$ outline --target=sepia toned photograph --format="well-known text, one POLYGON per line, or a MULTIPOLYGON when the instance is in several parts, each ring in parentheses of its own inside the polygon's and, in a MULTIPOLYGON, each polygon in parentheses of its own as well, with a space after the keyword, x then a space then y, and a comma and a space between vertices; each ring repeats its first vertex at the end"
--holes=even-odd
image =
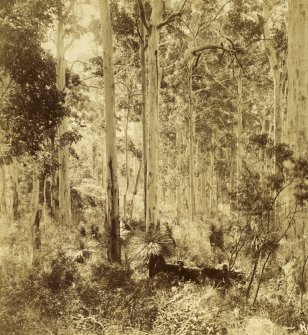
POLYGON ((0 335, 308 335, 308 0, 0 0, 0 335))

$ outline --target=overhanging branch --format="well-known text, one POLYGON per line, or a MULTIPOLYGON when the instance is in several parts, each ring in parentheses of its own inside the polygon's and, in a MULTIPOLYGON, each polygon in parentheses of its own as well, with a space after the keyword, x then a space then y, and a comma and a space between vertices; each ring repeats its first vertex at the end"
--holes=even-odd
POLYGON ((158 24, 157 28, 161 28, 171 22, 174 18, 179 17, 181 16, 185 5, 187 1, 188 0, 185 0, 183 3, 183 4, 179 12, 175 13, 174 13, 171 15, 164 21, 159 24, 158 24))

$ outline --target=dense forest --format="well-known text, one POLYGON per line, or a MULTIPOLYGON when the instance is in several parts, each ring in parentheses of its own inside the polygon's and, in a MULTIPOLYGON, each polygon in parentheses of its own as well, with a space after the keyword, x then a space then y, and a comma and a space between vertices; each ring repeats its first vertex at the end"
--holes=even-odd
POLYGON ((272 334, 308 334, 308 251, 306 222, 308 215, 308 0, 0 0, 0 334, 7 335, 109 335, 272 334))

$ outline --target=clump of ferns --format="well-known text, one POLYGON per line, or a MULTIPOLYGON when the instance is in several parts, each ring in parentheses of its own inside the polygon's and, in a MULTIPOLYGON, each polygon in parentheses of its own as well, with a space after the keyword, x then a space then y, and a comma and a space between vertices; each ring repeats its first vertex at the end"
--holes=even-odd
POLYGON ((175 245, 173 238, 169 235, 161 232, 153 232, 149 233, 139 232, 134 236, 133 236, 130 242, 128 250, 128 257, 130 262, 140 266, 144 266, 148 265, 150 258, 154 256, 170 257, 174 253, 175 245))

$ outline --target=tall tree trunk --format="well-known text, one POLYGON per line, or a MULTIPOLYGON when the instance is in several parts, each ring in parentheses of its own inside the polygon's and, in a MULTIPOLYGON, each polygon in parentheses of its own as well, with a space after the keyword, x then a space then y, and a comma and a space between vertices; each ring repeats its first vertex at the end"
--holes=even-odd
MULTIPOLYGON (((60 143, 59 150, 59 221, 61 225, 69 225, 71 222, 71 209, 70 186, 69 161, 69 156, 68 145, 64 143, 60 143)), ((64 91, 65 87, 65 68, 66 68, 64 55, 65 51, 64 46, 64 18, 61 13, 59 16, 57 31, 57 65, 56 70, 57 80, 56 82, 58 91, 64 91)), ((63 135, 68 131, 68 119, 65 115, 60 124, 58 129, 58 133, 60 140, 63 139, 63 135)))
MULTIPOLYGON (((209 205, 210 213, 213 213, 214 207, 214 200, 215 196, 214 187, 214 149, 212 146, 210 153, 210 162, 209 181, 210 185, 209 196, 209 205)), ((213 140, 212 138, 212 142, 213 144, 213 140)))
POLYGON ((103 37, 103 51, 104 73, 105 113, 106 131, 106 162, 107 166, 106 177, 106 205, 105 226, 107 241, 107 253, 108 259, 112 262, 121 262, 120 228, 119 219, 119 193, 117 173, 116 135, 115 102, 115 87, 113 67, 113 34, 109 9, 108 0, 99 0, 101 22, 103 37))
POLYGON ((126 187, 123 198, 123 216, 125 220, 127 213, 127 198, 129 187, 130 179, 129 172, 128 145, 128 128, 129 124, 130 104, 130 93, 128 93, 128 106, 126 118, 125 131, 125 154, 126 174, 126 187))
POLYGON ((239 73, 237 79, 237 89, 238 93, 237 108, 238 113, 237 124, 237 175, 236 190, 238 196, 238 194, 240 185, 240 181, 242 166, 242 146, 241 142, 242 134, 242 96, 243 92, 242 75, 242 69, 239 69, 239 73))
POLYGON ((47 215, 47 177, 48 176, 44 175, 43 180, 43 205, 42 216, 44 225, 46 225, 47 215))
POLYGON ((141 175, 142 165, 143 167, 142 161, 141 161, 139 166, 135 182, 133 193, 131 204, 131 210, 130 219, 132 219, 133 215, 134 205, 134 201, 136 194, 137 196, 138 187, 141 175))
POLYGON ((270 65, 272 73, 274 86, 274 107, 273 116, 274 134, 273 139, 275 145, 282 142, 282 125, 281 102, 281 78, 278 60, 277 54, 271 37, 268 22, 270 18, 270 12, 269 7, 268 0, 264 0, 263 7, 263 15, 264 19, 263 28, 263 33, 270 65))
POLYGON ((97 181, 98 180, 97 171, 96 159, 97 155, 97 144, 95 141, 92 145, 92 176, 95 181, 97 181))
POLYGON ((7 166, 7 172, 4 174, 8 176, 7 191, 7 207, 8 213, 10 217, 13 221, 17 220, 19 217, 19 204, 18 183, 18 173, 17 169, 18 169, 16 158, 13 157, 12 162, 8 165, 7 166))
POLYGON ((159 182, 159 163, 158 159, 159 151, 159 94, 160 78, 159 55, 159 30, 158 26, 162 19, 164 4, 163 0, 152 0, 152 6, 151 23, 149 33, 148 59, 149 63, 148 71, 149 79, 149 101, 148 122, 149 126, 148 131, 148 156, 147 179, 147 203, 146 226, 146 231, 149 232, 159 230, 158 190, 159 182))
POLYGON ((32 236, 32 240, 33 254, 32 263, 34 264, 38 264, 40 260, 41 237, 40 224, 41 217, 42 213, 41 209, 39 205, 40 185, 39 178, 36 174, 33 178, 32 189, 31 214, 32 236))
POLYGON ((190 217, 191 221, 193 221, 195 217, 196 208, 195 201, 195 179, 194 152, 194 111, 192 91, 192 61, 190 61, 188 72, 188 90, 189 94, 188 98, 189 116, 189 156, 190 190, 190 217))
POLYGON ((1 163, 0 166, 0 213, 2 214, 6 214, 6 208, 5 195, 6 181, 6 177, 5 172, 4 163, 1 163))
POLYGON ((141 32, 140 43, 140 49, 141 69, 142 91, 142 118, 143 140, 143 150, 142 154, 143 164, 144 191, 144 218, 146 221, 147 203, 147 150, 148 134, 147 99, 147 80, 146 57, 145 51, 146 45, 146 35, 144 26, 141 21, 140 28, 141 32))
POLYGON ((19 191, 18 172, 18 163, 16 158, 14 157, 13 156, 12 169, 13 187, 13 214, 14 220, 15 220, 19 219, 20 215, 19 208, 19 191))
POLYGON ((232 194, 234 194, 236 187, 236 158, 235 160, 236 154, 236 148, 232 146, 229 150, 230 150, 230 190, 232 194))
MULTIPOLYGON (((307 56, 308 52, 308 2, 305 0, 289 0, 288 31, 288 97, 287 126, 287 136, 288 142, 293 150, 297 158, 307 150, 308 130, 308 60, 307 56)), ((305 242, 303 237, 306 235, 305 226, 306 218, 296 214, 296 225, 297 235, 302 253, 305 259, 305 242)), ((293 190, 290 190, 289 197, 292 203, 292 196, 293 190)), ((306 213, 304 211, 300 213, 306 213)))
POLYGON ((176 200, 177 212, 177 216, 179 219, 182 215, 182 198, 181 193, 182 178, 180 168, 181 164, 182 152, 182 136, 181 132, 180 127, 177 127, 176 134, 176 148, 177 156, 176 160, 177 168, 176 192, 176 200))

